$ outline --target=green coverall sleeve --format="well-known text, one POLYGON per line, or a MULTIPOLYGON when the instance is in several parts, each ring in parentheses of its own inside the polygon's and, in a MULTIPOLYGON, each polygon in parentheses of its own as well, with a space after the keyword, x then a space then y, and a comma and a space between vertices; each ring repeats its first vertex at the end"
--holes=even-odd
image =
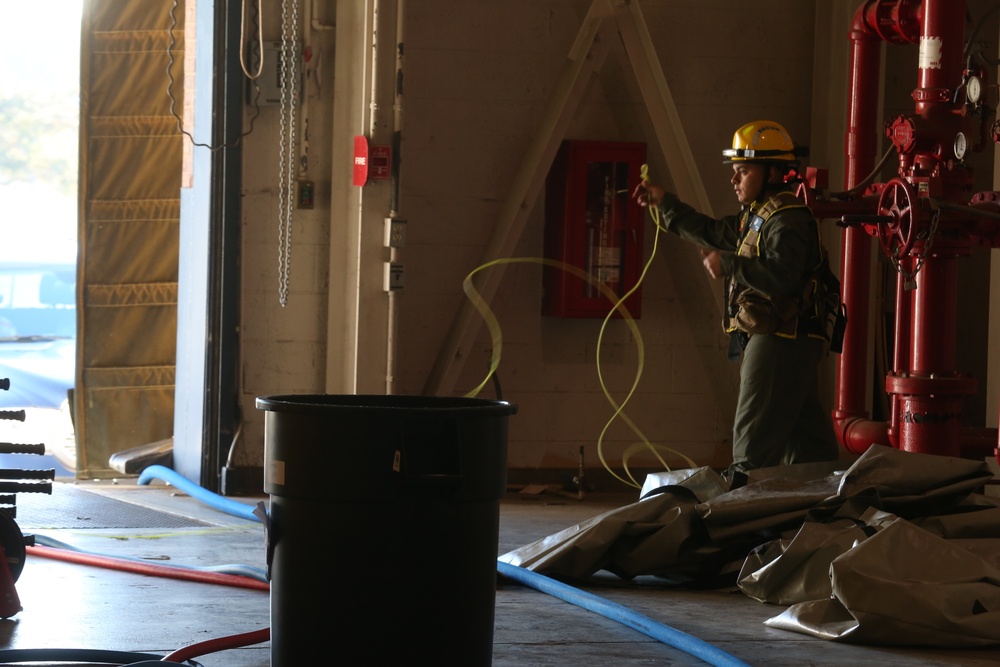
POLYGON ((671 193, 665 193, 662 200, 658 205, 662 224, 666 230, 692 243, 710 249, 733 252, 737 249, 739 240, 738 217, 732 216, 716 219, 698 212, 671 193))

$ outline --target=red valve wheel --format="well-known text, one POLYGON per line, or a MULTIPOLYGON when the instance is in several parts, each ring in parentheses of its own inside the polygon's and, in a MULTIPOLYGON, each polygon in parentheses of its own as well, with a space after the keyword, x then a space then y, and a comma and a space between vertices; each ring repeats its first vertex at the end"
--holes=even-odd
POLYGON ((886 185, 880 196, 878 204, 878 215, 892 218, 891 222, 878 222, 877 237, 884 252, 891 258, 899 258, 909 253, 914 242, 915 218, 917 214, 916 203, 916 195, 912 187, 907 181, 894 177, 886 185))

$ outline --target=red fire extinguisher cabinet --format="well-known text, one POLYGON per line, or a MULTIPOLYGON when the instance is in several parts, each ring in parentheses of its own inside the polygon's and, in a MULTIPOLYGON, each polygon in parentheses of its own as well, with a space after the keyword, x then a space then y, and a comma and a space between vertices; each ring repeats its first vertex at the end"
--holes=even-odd
MULTIPOLYGON (((598 284, 605 286, 620 299, 635 286, 641 273, 644 211, 630 196, 640 179, 640 169, 646 158, 645 143, 584 141, 563 141, 546 181, 545 240, 546 257, 579 269, 590 278, 584 279, 569 271, 546 265, 544 272, 543 314, 556 317, 605 318, 616 303, 602 293, 598 284)), ((641 315, 641 286, 623 302, 633 319, 641 315)), ((622 317, 617 310, 613 316, 622 317)))

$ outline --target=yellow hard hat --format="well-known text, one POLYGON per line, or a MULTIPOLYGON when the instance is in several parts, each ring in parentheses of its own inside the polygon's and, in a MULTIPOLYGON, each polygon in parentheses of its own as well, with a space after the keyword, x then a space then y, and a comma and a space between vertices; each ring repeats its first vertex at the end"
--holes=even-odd
POLYGON ((797 164, 801 156, 808 155, 808 149, 795 145, 786 129, 779 123, 768 120, 759 120, 745 124, 734 133, 731 149, 723 149, 724 163, 729 164, 736 162, 777 162, 797 164))

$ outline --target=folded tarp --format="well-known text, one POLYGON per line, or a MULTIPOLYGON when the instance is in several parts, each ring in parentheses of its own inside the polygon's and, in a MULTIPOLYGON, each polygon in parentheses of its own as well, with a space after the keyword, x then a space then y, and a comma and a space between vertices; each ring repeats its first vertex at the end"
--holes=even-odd
MULTIPOLYGON (((829 595, 796 602, 781 614, 764 622, 768 626, 809 634, 826 639, 868 644, 962 648, 1000 645, 1000 570, 979 554, 903 519, 884 515, 871 515, 872 524, 863 524, 877 528, 872 536, 861 539, 828 564, 829 595)), ((1000 547, 1000 539, 984 538, 983 548, 995 551, 1000 547)), ((797 581, 806 581, 808 577, 785 578, 785 585, 797 581)))
POLYGON ((981 461, 906 452, 874 445, 847 469, 808 463, 752 472, 747 485, 730 491, 721 476, 706 467, 650 475, 637 502, 612 510, 501 556, 501 560, 554 577, 585 578, 603 569, 627 580, 644 575, 704 583, 722 577, 759 601, 792 606, 767 624, 830 639, 868 643, 940 646, 977 646, 1000 643, 1000 569, 1000 501, 979 493, 992 475, 981 461))

